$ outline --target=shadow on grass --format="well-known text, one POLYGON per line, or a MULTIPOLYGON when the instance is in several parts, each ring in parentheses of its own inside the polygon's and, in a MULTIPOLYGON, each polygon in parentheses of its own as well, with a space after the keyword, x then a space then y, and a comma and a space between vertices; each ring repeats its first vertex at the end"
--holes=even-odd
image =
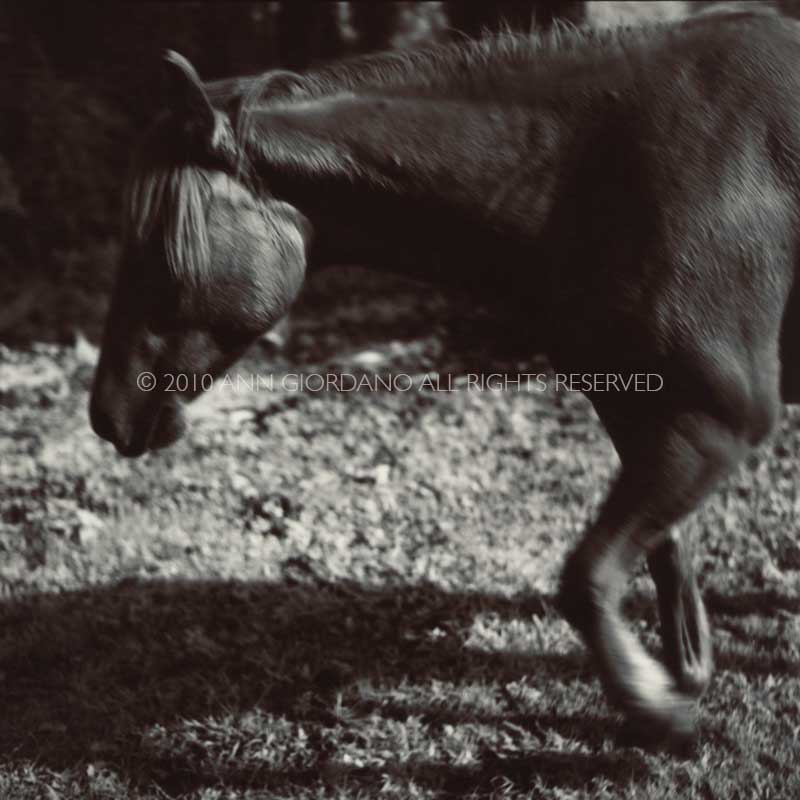
POLYGON ((263 770, 256 773, 233 770, 203 774, 187 770, 181 776, 174 773, 162 782, 163 789, 173 794, 189 793, 210 785, 221 783, 230 788, 251 788, 255 786, 269 786, 273 792, 311 786, 323 781, 329 787, 374 787, 385 784, 387 780, 412 781, 419 786, 434 788, 440 796, 459 798, 481 796, 509 785, 525 787, 537 782, 569 791, 584 789, 598 779, 626 785, 646 779, 648 772, 646 762, 637 754, 588 754, 541 750, 528 756, 512 758, 486 758, 479 768, 422 762, 411 765, 393 765, 376 768, 351 768, 329 765, 314 769, 277 771, 263 770))
MULTIPOLYGON (((628 783, 645 769, 637 753, 582 755, 540 749, 521 759, 504 759, 489 751, 478 769, 442 763, 390 761, 378 771, 351 769, 328 760, 330 741, 320 743, 314 768, 228 763, 208 763, 202 752, 153 748, 141 734, 152 726, 213 718, 257 709, 310 731, 341 727, 340 696, 366 681, 379 688, 445 682, 456 687, 529 680, 531 686, 545 686, 548 680, 591 680, 583 656, 483 652, 464 647, 465 635, 476 613, 486 610, 508 619, 548 611, 546 600, 522 602, 487 595, 451 594, 429 587, 372 590, 352 585, 297 582, 274 584, 223 582, 126 582, 110 587, 42 596, 0 606, 0 678, 4 703, 0 723, 0 751, 5 759, 30 760, 57 770, 91 761, 104 761, 134 783, 151 782, 175 792, 212 784, 287 785, 316 779, 370 783, 393 774, 457 792, 505 779, 523 783, 535 775, 557 786, 577 787, 599 776, 628 783)), ((509 700, 506 714, 426 706, 425 692, 406 707, 356 695, 349 713, 403 720, 415 714, 432 724, 464 722, 515 725, 597 745, 603 741, 597 718, 542 716, 509 700)))
MULTIPOLYGON (((594 679, 583 654, 487 652, 463 646, 476 613, 489 612, 504 620, 551 614, 549 599, 533 597, 524 602, 482 594, 451 594, 426 586, 374 590, 351 584, 302 580, 274 584, 227 582, 123 582, 114 586, 31 598, 0 605, 0 687, 4 709, 0 719, 0 752, 5 759, 31 760, 54 769, 75 767, 90 761, 104 761, 136 784, 154 783, 176 794, 209 785, 288 787, 322 780, 329 784, 379 785, 385 777, 409 780, 457 795, 508 782, 525 785, 534 780, 574 790, 597 778, 625 786, 645 775, 648 767, 638 751, 602 752, 603 740, 613 726, 609 718, 545 713, 509 695, 487 705, 456 702, 461 688, 505 685, 525 679, 528 685, 545 691, 548 683, 588 682, 594 679), (372 717, 403 723, 412 717, 433 728, 449 725, 511 725, 527 732, 544 747, 505 758, 491 750, 482 755, 479 766, 429 762, 427 758, 389 760, 379 768, 351 767, 335 760, 336 743, 325 732, 346 730, 353 719, 372 717), (248 762, 210 757, 202 743, 155 747, 141 734, 155 725, 180 725, 187 720, 216 720, 255 709, 310 732, 314 764, 248 762), (550 736, 585 744, 583 753, 564 752, 544 746, 550 736), (435 698, 428 689, 435 680, 454 688, 455 698, 435 698), (341 717, 342 695, 348 716, 341 717)), ((733 665, 722 659, 721 667, 762 673, 761 663, 743 656, 733 665)), ((745 605, 764 612, 770 598, 750 598, 745 605)), ((711 607, 727 606, 717 597, 711 607)))
POLYGON ((800 614, 800 597, 782 594, 775 589, 766 589, 762 591, 753 591, 730 594, 723 594, 717 590, 704 592, 705 603, 710 613, 717 615, 734 616, 744 616, 754 614, 771 617, 780 612, 786 612, 792 614, 800 614))

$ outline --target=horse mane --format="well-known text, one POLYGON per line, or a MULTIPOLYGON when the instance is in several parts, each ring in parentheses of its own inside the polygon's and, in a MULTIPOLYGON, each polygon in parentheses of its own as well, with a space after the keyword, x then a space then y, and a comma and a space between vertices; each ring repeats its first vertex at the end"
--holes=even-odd
POLYGON ((135 161, 124 202, 126 234, 141 243, 160 233, 162 237, 169 269, 175 278, 195 277, 199 279, 207 275, 210 263, 210 252, 206 213, 212 190, 209 171, 195 164, 186 163, 177 157, 168 137, 160 136, 163 123, 157 122, 145 141, 135 161))
MULTIPOLYGON (((749 5, 716 13, 707 12, 694 18, 599 29, 580 27, 558 19, 549 29, 520 33, 507 29, 497 33, 486 33, 480 38, 365 55, 337 61, 303 74, 277 70, 241 79, 237 82, 236 138, 242 158, 254 124, 254 111, 356 91, 432 95, 438 91, 474 98, 496 94, 502 91, 515 71, 526 68, 526 81, 556 85, 565 69, 595 64, 599 67, 615 56, 627 57, 634 49, 647 47, 660 37, 678 36, 696 26, 717 25, 735 19, 775 16, 776 12, 772 7, 756 8, 749 5)), ((223 90, 222 82, 217 82, 218 90, 223 90)))
MULTIPOLYGON (((478 93, 482 84, 496 89, 493 79, 505 75, 516 67, 540 63, 543 56, 566 57, 575 52, 588 49, 607 54, 613 44, 632 37, 632 32, 583 30, 569 23, 557 20, 549 30, 524 34, 506 30, 499 33, 488 33, 480 38, 363 55, 337 61, 302 74, 276 70, 242 79, 235 86, 239 93, 237 113, 237 140, 241 143, 248 132, 247 112, 261 108, 356 91, 411 92, 429 93, 439 89, 454 93, 478 93)), ((231 87, 220 82, 209 85, 215 95, 231 87)))
POLYGON ((601 31, 579 28, 571 23, 557 20, 548 31, 533 30, 529 34, 506 30, 496 33, 486 33, 481 38, 368 55, 333 63, 303 77, 302 90, 295 94, 308 98, 361 89, 387 90, 398 89, 467 91, 478 93, 483 83, 504 75, 517 66, 540 64, 544 57, 568 58, 577 52, 606 54, 623 39, 632 38, 630 31, 617 30, 601 31))
MULTIPOLYGON (((654 21, 631 25, 603 28, 580 27, 568 21, 556 19, 549 29, 536 29, 523 33, 506 28, 497 33, 488 32, 479 38, 367 55, 331 63, 304 75, 290 87, 290 96, 306 99, 357 90, 433 90, 442 89, 479 96, 488 90, 494 93, 511 71, 521 67, 533 68, 541 76, 563 68, 606 61, 611 57, 628 55, 632 50, 650 47, 658 39, 688 34, 695 27, 720 25, 733 20, 753 19, 780 15, 774 7, 746 4, 718 11, 708 10, 699 16, 666 21, 654 21)), ((269 87, 271 72, 263 76, 269 87)))

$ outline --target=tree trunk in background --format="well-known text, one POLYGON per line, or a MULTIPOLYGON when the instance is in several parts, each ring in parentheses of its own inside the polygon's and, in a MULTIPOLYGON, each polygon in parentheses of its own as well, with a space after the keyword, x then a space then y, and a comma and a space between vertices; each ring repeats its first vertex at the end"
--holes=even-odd
POLYGON ((342 50, 342 40, 338 18, 337 3, 319 3, 308 0, 292 0, 281 3, 278 15, 276 38, 279 48, 281 66, 297 70, 303 70, 315 62, 329 60, 337 56, 342 50))
POLYGON ((350 22, 356 34, 356 49, 361 52, 369 52, 389 49, 391 45, 391 39, 397 28, 397 23, 399 12, 398 3, 392 2, 370 2, 370 0, 358 0, 350 3, 350 22))

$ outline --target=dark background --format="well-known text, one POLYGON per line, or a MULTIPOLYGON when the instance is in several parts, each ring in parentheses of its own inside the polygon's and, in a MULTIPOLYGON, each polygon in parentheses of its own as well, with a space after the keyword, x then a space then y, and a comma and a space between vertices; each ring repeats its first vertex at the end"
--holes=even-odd
MULTIPOLYGON (((117 255, 122 189, 131 153, 160 103, 160 55, 165 48, 174 48, 190 59, 204 79, 263 71, 280 66, 301 70, 333 58, 393 47, 413 47, 495 29, 504 24, 519 30, 548 27, 557 16, 579 24, 587 22, 587 2, 549 0, 489 3, 353 2, 346 3, 272 2, 91 3, 44 0, 8 0, 0 5, 0 341, 68 340, 79 330, 92 338, 97 337, 117 255)), ((780 4, 791 12, 797 3, 780 4)))

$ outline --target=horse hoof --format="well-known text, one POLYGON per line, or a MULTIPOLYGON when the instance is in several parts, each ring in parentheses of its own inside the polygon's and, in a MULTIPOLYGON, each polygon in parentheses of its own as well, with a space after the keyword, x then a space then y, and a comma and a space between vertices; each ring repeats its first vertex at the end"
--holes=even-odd
POLYGON ((635 747, 652 752, 667 753, 681 759, 690 759, 696 757, 699 741, 696 720, 692 718, 672 719, 668 721, 654 721, 650 719, 627 719, 623 724, 617 737, 619 745, 625 747, 635 747))

